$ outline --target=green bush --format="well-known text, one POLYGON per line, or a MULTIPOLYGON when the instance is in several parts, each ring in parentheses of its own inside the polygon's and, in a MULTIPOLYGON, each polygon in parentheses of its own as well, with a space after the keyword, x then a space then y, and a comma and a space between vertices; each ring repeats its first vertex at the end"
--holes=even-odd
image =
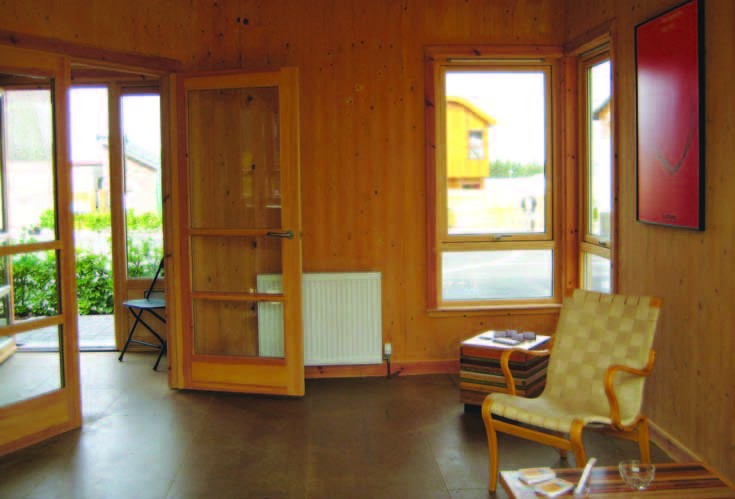
MULTIPOLYGON (((128 232, 134 232, 159 230, 162 226, 162 216, 156 213, 148 212, 136 215, 134 210, 130 209, 127 213, 126 219, 128 232)), ((91 213, 82 213, 74 215, 74 226, 75 230, 84 229, 99 232, 110 229, 111 225, 111 218, 110 213, 93 212, 91 213)), ((42 212, 40 223, 41 228, 54 229, 54 211, 50 209, 42 212)))
MULTIPOLYGON (((41 254, 37 253, 17 255, 13 257, 13 281, 15 304, 15 316, 20 319, 28 317, 52 316, 59 314, 55 257, 54 252, 46 252, 41 254)), ((78 313, 82 315, 102 315, 114 313, 113 280, 109 257, 82 250, 76 250, 78 313)), ((137 243, 128 238, 129 256, 129 277, 153 276, 158 266, 161 258, 161 249, 147 239, 137 243)))
POLYGON ((150 239, 144 239, 139 242, 135 242, 129 235, 127 239, 128 255, 128 276, 132 278, 143 277, 152 277, 154 276, 162 257, 162 248, 150 239))
POLYGON ((31 316, 51 316, 59 314, 58 301, 56 268, 54 252, 49 251, 42 255, 36 254, 23 254, 13 256, 13 263, 14 310, 16 318, 23 318, 31 316))
POLYGON ((82 251, 78 251, 76 255, 78 314, 83 315, 97 315, 112 314, 114 310, 113 287, 113 280, 109 261, 105 256, 82 251))
POLYGON ((537 164, 522 164, 518 162, 512 162, 507 160, 503 161, 497 160, 489 163, 489 177, 502 178, 507 178, 511 177, 515 178, 522 177, 527 177, 544 173, 544 169, 543 165, 537 164))

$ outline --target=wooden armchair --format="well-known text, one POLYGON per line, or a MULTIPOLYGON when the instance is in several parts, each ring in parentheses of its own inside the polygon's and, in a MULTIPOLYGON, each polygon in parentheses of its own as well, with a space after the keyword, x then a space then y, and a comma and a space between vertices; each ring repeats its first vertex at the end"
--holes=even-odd
POLYGON ((564 300, 551 350, 525 353, 535 355, 550 355, 545 391, 538 398, 530 399, 515 396, 513 379, 508 363, 512 350, 505 351, 501 361, 509 393, 492 393, 487 396, 481 408, 488 438, 490 467, 489 491, 494 492, 497 486, 498 464, 496 431, 500 431, 559 448, 563 459, 569 449, 574 452, 577 466, 582 466, 587 462, 582 440, 582 429, 592 429, 638 442, 642 462, 650 462, 650 453, 647 418, 640 414, 645 377, 651 372, 655 352, 651 349, 660 309, 660 300, 653 298, 631 297, 576 290, 572 296, 564 300), (505 419, 493 419, 494 414, 505 419))

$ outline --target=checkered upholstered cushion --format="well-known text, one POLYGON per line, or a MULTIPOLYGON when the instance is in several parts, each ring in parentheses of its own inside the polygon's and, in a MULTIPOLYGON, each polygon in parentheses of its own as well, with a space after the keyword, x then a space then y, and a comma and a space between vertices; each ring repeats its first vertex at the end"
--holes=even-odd
MULTIPOLYGON (((551 430, 569 433, 573 420, 580 419, 587 423, 611 423, 609 403, 604 390, 604 376, 609 366, 619 364, 639 369, 646 365, 653 340, 660 308, 653 304, 651 298, 601 294, 577 289, 572 297, 565 299, 558 323, 548 369, 546 387, 542 395, 534 400, 500 393, 489 394, 493 401, 492 412, 497 415, 551 430)), ((621 424, 630 425, 639 414, 645 377, 619 372, 615 375, 615 389, 620 406, 621 424)))

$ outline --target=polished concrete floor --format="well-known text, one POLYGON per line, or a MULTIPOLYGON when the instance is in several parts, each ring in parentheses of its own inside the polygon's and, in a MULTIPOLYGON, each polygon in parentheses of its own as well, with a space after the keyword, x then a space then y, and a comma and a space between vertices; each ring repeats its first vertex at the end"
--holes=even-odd
MULTIPOLYGON (((487 450, 484 429, 479 413, 465 413, 458 399, 457 375, 437 375, 379 378, 307 380, 307 396, 295 399, 220 393, 168 390, 166 371, 152 372, 153 355, 131 353, 119 364, 114 353, 86 353, 81 355, 84 427, 0 459, 0 497, 17 499, 156 498, 445 498, 450 499, 487 498, 487 450)), ((566 467, 554 449, 500 434, 500 469, 536 466, 566 467)), ((616 464, 620 459, 637 457, 637 447, 630 442, 594 435, 584 440, 589 456, 596 456, 601 464, 616 464)), ((654 445, 652 449, 654 462, 666 462, 670 459, 654 445)), ((499 490, 497 498, 507 497, 499 490)))
MULTIPOLYGON (((114 315, 87 315, 78 317, 78 343, 81 351, 107 351, 115 349, 114 315)), ((16 342, 20 351, 37 352, 58 351, 59 339, 58 326, 52 326, 32 331, 15 335, 16 342)))

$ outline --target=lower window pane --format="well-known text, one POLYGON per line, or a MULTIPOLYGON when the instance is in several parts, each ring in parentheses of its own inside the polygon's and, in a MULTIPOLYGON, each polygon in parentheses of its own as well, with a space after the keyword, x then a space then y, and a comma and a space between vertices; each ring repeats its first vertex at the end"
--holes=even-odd
POLYGON ((442 300, 447 301, 529 299, 548 298, 552 296, 553 250, 508 250, 502 251, 446 252, 442 253, 442 300))
POLYGON ((583 258, 583 278, 584 288, 593 291, 611 294, 611 263, 609 259, 601 257, 591 253, 584 253, 583 258))

